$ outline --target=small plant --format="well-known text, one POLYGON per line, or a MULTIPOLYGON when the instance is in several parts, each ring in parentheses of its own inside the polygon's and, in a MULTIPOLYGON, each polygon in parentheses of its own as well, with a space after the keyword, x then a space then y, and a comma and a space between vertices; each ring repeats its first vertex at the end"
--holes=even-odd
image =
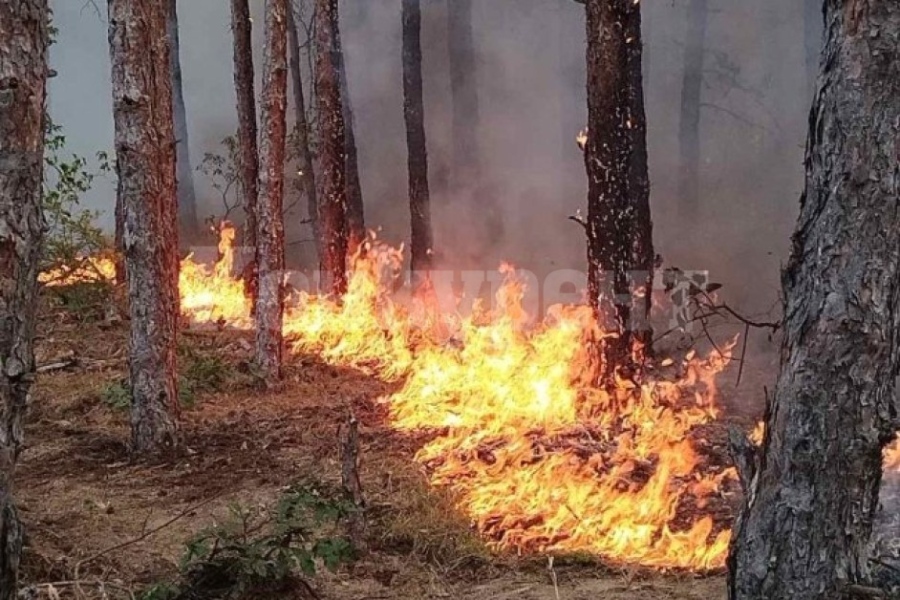
POLYGON ((48 288, 63 308, 78 321, 83 322, 99 321, 107 317, 115 299, 115 290, 113 284, 109 281, 85 281, 81 282, 75 282, 68 285, 52 286, 48 288))
POLYGON ((180 575, 178 584, 157 584, 144 592, 142 600, 232 599, 256 597, 261 593, 276 593, 309 586, 302 578, 314 576, 320 564, 331 570, 354 559, 354 550, 349 540, 340 534, 340 526, 355 508, 340 495, 324 495, 313 486, 291 487, 272 509, 232 504, 226 521, 202 531, 189 541, 180 564, 180 575))
POLYGON ((102 390, 100 395, 103 402, 110 408, 114 410, 121 411, 129 410, 131 405, 131 390, 126 380, 121 380, 107 384, 102 390))
POLYGON ((84 257, 110 251, 110 244, 103 232, 95 223, 101 212, 81 208, 80 203, 83 195, 89 191, 98 175, 110 173, 112 169, 108 154, 102 151, 97 154, 98 165, 96 171, 89 169, 87 158, 74 154, 65 156, 66 140, 61 127, 55 124, 48 118, 45 136, 45 172, 42 205, 47 225, 47 230, 40 270, 57 269, 64 273, 82 266, 84 257))

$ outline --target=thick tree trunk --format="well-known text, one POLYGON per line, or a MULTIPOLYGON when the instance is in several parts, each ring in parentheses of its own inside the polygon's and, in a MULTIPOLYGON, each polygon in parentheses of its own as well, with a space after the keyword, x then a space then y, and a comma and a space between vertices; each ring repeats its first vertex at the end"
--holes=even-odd
POLYGON ((821 51, 823 32, 823 23, 822 0, 804 0, 804 34, 805 62, 807 78, 807 85, 809 92, 810 99, 815 91, 818 70, 818 62, 821 51))
POLYGON ((433 240, 431 223, 426 136, 424 122, 421 35, 421 9, 420 0, 402 0, 402 53, 404 108, 408 154, 409 196, 411 220, 411 268, 415 284, 424 279, 431 267, 433 240))
POLYGON ((124 247, 131 322, 129 364, 132 399, 131 417, 133 450, 137 453, 158 453, 172 451, 178 444, 178 403, 176 383, 176 336, 179 311, 178 286, 177 219, 175 171, 176 166, 169 47, 167 34, 168 4, 149 0, 109 0, 109 39, 112 63, 113 104, 117 168, 124 221, 124 247))
POLYGON ((288 30, 290 49, 290 66, 292 86, 295 105, 295 114, 298 143, 298 161, 303 190, 307 198, 307 207, 317 258, 321 256, 321 234, 319 224, 319 214, 315 174, 312 153, 310 147, 310 131, 306 113, 306 105, 302 79, 301 62, 301 50, 299 38, 299 33, 293 9, 289 6, 288 15, 288 30))
POLYGON ((646 319, 649 311, 654 262, 650 213, 646 142, 646 129, 641 70, 641 32, 640 5, 630 0, 587 0, 588 138, 585 153, 586 168, 589 180, 587 229, 590 302, 598 319, 613 328, 620 337, 606 343, 601 364, 601 374, 608 379, 615 369, 626 366, 635 342, 648 342, 649 331, 646 319))
POLYGON ((250 259, 244 270, 244 280, 247 294, 251 297, 255 306, 257 298, 257 270, 258 256, 256 238, 259 166, 253 57, 252 52, 252 23, 248 4, 248 0, 231 0, 231 21, 233 36, 233 49, 234 79, 237 101, 239 157, 239 183, 242 197, 245 220, 243 231, 243 246, 251 251, 250 259))
POLYGON ((178 0, 168 0, 169 20, 167 26, 170 44, 174 121, 174 131, 176 142, 178 223, 182 243, 191 242, 199 232, 198 212, 189 149, 189 139, 183 90, 177 9, 178 0))
POLYGON ((345 128, 340 80, 340 39, 338 33, 338 0, 316 0, 316 88, 319 132, 318 139, 320 222, 322 233, 322 252, 320 263, 323 289, 330 293, 338 295, 345 292, 347 283, 346 270, 348 245, 346 163, 344 155, 345 137, 345 128))
POLYGON ((686 25, 679 134, 680 165, 679 178, 679 204, 684 207, 686 216, 696 215, 699 207, 701 98, 702 92, 705 45, 708 15, 708 0, 690 0, 686 15, 686 25))
POLYGON ((281 376, 282 354, 282 328, 284 301, 284 240, 283 221, 284 165, 286 149, 287 53, 287 36, 288 0, 266 0, 265 33, 265 45, 261 107, 260 175, 257 229, 259 284, 259 294, 256 315, 257 335, 256 360, 268 384, 274 384, 281 376))
MULTIPOLYGON (((355 133, 355 125, 344 56, 341 48, 338 57, 341 88, 342 108, 345 126, 345 140, 347 203, 346 217, 348 232, 348 254, 354 256, 366 237, 363 198, 358 163, 358 154, 355 133)), ((339 38, 339 31, 337 27, 334 34, 339 38)))
POLYGON ((814 600, 850 597, 847 586, 867 582, 869 541, 880 486, 883 445, 893 438, 896 429, 895 382, 900 366, 900 172, 898 165, 898 127, 900 116, 900 3, 858 0, 826 0, 826 38, 818 89, 811 114, 806 160, 806 182, 791 257, 783 276, 785 308, 781 371, 767 421, 767 433, 737 525, 730 556, 729 593, 731 600, 814 600))
POLYGON ((12 497, 15 464, 23 443, 22 421, 35 372, 33 344, 37 301, 37 271, 44 225, 41 208, 47 67, 48 29, 48 0, 0 1, 0 600, 16 600, 17 594, 18 570, 23 542, 23 531, 12 497))

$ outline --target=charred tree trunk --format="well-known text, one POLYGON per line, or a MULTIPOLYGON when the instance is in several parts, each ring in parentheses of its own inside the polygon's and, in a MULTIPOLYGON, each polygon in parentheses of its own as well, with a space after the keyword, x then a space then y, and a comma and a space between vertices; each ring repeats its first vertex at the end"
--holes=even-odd
POLYGON ((170 50, 174 119, 174 131, 176 142, 178 225, 182 243, 193 240, 199 231, 199 226, 195 191, 189 149, 189 139, 183 90, 177 9, 177 0, 169 0, 168 33, 171 46, 170 50))
POLYGON ((17 596, 18 569, 23 545, 23 531, 13 500, 13 477, 16 462, 23 443, 22 421, 35 371, 33 343, 36 317, 38 265, 44 226, 41 208, 45 114, 49 9, 47 0, 22 0, 0 3, 0 600, 15 600, 17 596))
POLYGON ((646 319, 649 312, 654 262, 649 201, 649 186, 646 146, 646 124, 642 85, 640 4, 629 0, 587 0, 588 137, 585 152, 585 161, 589 182, 587 223, 590 302, 599 321, 611 323, 619 338, 605 344, 601 364, 601 374, 608 380, 616 368, 625 367, 636 342, 649 342, 649 332, 646 319))
POLYGON ((348 247, 346 166, 344 154, 345 132, 340 75, 340 39, 338 33, 338 0, 316 0, 316 88, 319 130, 319 177, 320 225, 322 232, 322 253, 320 261, 323 289, 330 293, 338 295, 344 293, 347 285, 346 268, 348 247))
POLYGON ((149 0, 109 0, 109 41, 111 51, 116 160, 124 222, 124 245, 131 326, 129 356, 129 367, 132 398, 131 417, 133 450, 139 454, 171 452, 178 444, 178 401, 176 383, 176 336, 179 311, 177 243, 176 168, 169 47, 167 34, 168 4, 149 0))
POLYGON ((234 79, 237 101, 239 157, 239 181, 242 197, 245 220, 243 231, 243 247, 251 249, 252 254, 243 275, 247 294, 252 298, 254 307, 257 299, 258 255, 256 239, 259 165, 253 57, 252 52, 252 23, 249 9, 248 0, 231 0, 231 19, 233 38, 234 79))
POLYGON ((701 102, 706 32, 708 19, 708 0, 690 0, 687 10, 679 133, 680 166, 679 177, 679 202, 688 216, 696 215, 699 206, 700 180, 700 138, 701 102))
POLYGON ((310 147, 310 137, 309 126, 306 113, 306 105, 302 79, 301 60, 301 49, 299 39, 299 32, 292 6, 288 10, 288 32, 290 48, 290 69, 295 108, 296 128, 299 148, 298 155, 302 186, 307 198, 307 207, 317 258, 321 256, 321 234, 319 224, 319 214, 315 175, 312 154, 310 147))
MULTIPOLYGON (((339 49, 338 54, 342 104, 342 110, 345 126, 345 140, 347 203, 346 217, 348 232, 348 255, 353 256, 365 239, 365 226, 364 207, 358 163, 358 153, 354 129, 355 125, 343 50, 339 49)), ((340 39, 339 26, 335 24, 335 36, 340 39)))
POLYGON ((259 285, 256 313, 257 337, 256 360, 268 384, 274 384, 281 376, 282 354, 282 326, 284 302, 284 242, 283 219, 284 167, 286 148, 287 52, 287 34, 288 0, 266 0, 264 65, 261 107, 260 174, 257 234, 259 285))
POLYGON ((783 276, 785 307, 781 371, 767 422, 767 434, 747 491, 744 509, 736 524, 730 558, 729 595, 732 600, 815 600, 851 597, 849 586, 867 583, 869 540, 881 482, 882 446, 892 439, 898 425, 894 395, 900 360, 900 212, 900 176, 897 135, 900 110, 900 3, 856 0, 826 0, 825 9, 826 36, 816 97, 812 108, 806 158, 806 181, 791 257, 783 276))
POLYGON ((475 179, 479 163, 478 133, 479 121, 479 106, 476 82, 476 58, 472 22, 472 0, 450 0, 448 6, 448 42, 452 108, 452 138, 455 181, 475 179))
POLYGON ((415 284, 425 277, 431 266, 433 240, 431 223, 426 136, 424 122, 421 36, 421 9, 420 0, 402 0, 402 52, 404 108, 408 154, 409 196, 411 220, 411 268, 415 284))
POLYGON ((818 61, 821 50, 823 34, 822 0, 804 0, 804 34, 805 62, 807 77, 807 86, 811 98, 815 90, 818 71, 818 61))

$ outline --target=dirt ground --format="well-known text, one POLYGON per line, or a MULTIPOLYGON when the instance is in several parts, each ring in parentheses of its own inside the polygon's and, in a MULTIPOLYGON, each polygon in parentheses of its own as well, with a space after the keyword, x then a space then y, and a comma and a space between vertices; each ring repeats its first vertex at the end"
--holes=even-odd
MULTIPOLYGON (((126 338, 124 323, 114 318, 91 318, 49 302, 39 326, 38 365, 58 364, 40 375, 34 391, 26 427, 26 447, 18 470, 16 495, 27 530, 27 553, 23 567, 24 583, 35 587, 39 597, 51 597, 49 583, 60 598, 137 598, 144 587, 174 575, 186 541, 200 530, 226 517, 230 504, 270 505, 291 482, 309 479, 336 485, 340 480, 338 432, 351 408, 361 422, 361 476, 370 511, 366 535, 368 551, 360 561, 331 573, 326 571, 310 580, 322 598, 365 600, 423 598, 673 600, 725 598, 722 575, 661 574, 607 565, 595 560, 558 560, 551 570, 545 557, 520 558, 490 554, 440 491, 430 489, 421 470, 412 460, 416 440, 402 438, 387 428, 377 399, 388 391, 388 385, 362 373, 328 366, 311 357, 295 357, 288 369, 284 389, 277 393, 260 393, 248 372, 251 338, 240 333, 219 331, 187 332, 182 343, 192 357, 214 356, 226 362, 230 378, 219 391, 198 393, 183 415, 183 435, 188 450, 182 458, 161 464, 131 464, 127 455, 128 412, 110 399, 110 390, 124 377, 126 338)), ((723 394, 747 423, 757 414, 762 384, 772 373, 769 358, 746 365, 741 389, 723 383, 723 394)), ((722 377, 735 378, 733 369, 722 377)))

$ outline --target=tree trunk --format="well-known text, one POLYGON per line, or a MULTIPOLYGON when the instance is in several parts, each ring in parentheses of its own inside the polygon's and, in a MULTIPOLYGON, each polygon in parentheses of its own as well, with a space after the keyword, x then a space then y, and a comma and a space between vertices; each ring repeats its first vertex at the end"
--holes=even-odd
POLYGON ((257 270, 258 256, 256 239, 258 194, 259 160, 257 145, 257 130, 253 57, 252 52, 252 23, 248 4, 248 0, 231 0, 231 12, 233 39, 234 80, 237 100, 239 157, 239 183, 242 197, 245 220, 243 231, 243 246, 251 251, 250 259, 244 270, 243 278, 248 296, 252 299, 255 308, 257 299, 257 270))
POLYGON ((346 266, 348 249, 346 163, 344 155, 345 128, 340 80, 340 40, 338 32, 338 0, 316 0, 316 88, 319 130, 318 137, 320 224, 322 231, 322 253, 320 263, 323 289, 338 296, 346 291, 346 266))
POLYGON ((305 95, 303 88, 301 65, 301 49, 299 39, 299 33, 293 9, 289 6, 288 15, 288 30, 290 49, 290 68, 295 107, 296 126, 299 150, 299 168, 301 175, 302 186, 307 198, 308 215, 313 236, 317 260, 321 255, 321 233, 319 225, 319 214, 315 175, 312 154, 310 147, 310 134, 306 111, 305 95))
POLYGON ((825 7, 826 38, 818 91, 812 108, 806 158, 806 182, 790 260, 783 276, 784 326, 781 370, 767 421, 767 434, 747 490, 744 509, 736 524, 730 558, 729 595, 732 600, 814 600, 850 597, 848 585, 867 583, 868 547, 881 481, 882 449, 896 431, 895 380, 898 374, 900 330, 900 220, 900 178, 897 129, 900 118, 900 3, 856 0, 826 0, 825 7))
POLYGON ((414 283, 426 278, 431 266, 433 240, 431 224, 426 136, 424 122, 421 35, 421 11, 420 0, 402 0, 402 55, 404 102, 404 113, 408 152, 409 197, 411 220, 411 267, 414 283))
POLYGON ((23 443, 22 422, 35 372, 33 343, 36 317, 38 264, 44 225, 41 209, 47 66, 47 50, 49 41, 47 0, 23 0, 18 2, 0 2, 0 600, 15 600, 17 596, 18 569, 22 552, 23 532, 13 500, 13 477, 16 462, 23 443))
POLYGON ((168 4, 149 0, 109 0, 109 38, 111 54, 116 161, 124 222, 124 247, 131 322, 129 364, 132 399, 131 417, 133 450, 139 454, 171 452, 178 444, 178 401, 176 383, 176 336, 179 311, 178 282, 177 223, 175 170, 176 166, 169 47, 167 33, 168 4))
POLYGON ((702 92, 705 44, 708 16, 708 0, 690 0, 686 15, 686 28, 679 133, 680 167, 679 174, 679 204, 684 207, 686 216, 696 215, 699 207, 701 98, 702 92))
POLYGON ((588 138, 585 153, 586 168, 589 180, 587 229, 590 302, 599 321, 610 325, 619 337, 605 344, 600 365, 601 376, 610 379, 615 369, 627 366, 629 354, 635 349, 633 342, 649 342, 649 331, 646 320, 650 305, 654 260, 649 202, 649 186, 646 145, 646 125, 642 85, 640 4, 629 0, 587 0, 588 138))
POLYGON ((199 232, 198 212, 189 149, 189 139, 183 91, 177 8, 177 0, 169 0, 167 29, 171 46, 170 50, 174 117, 174 131, 176 144, 178 222, 180 235, 183 243, 192 241, 199 232))
POLYGON ((257 335, 256 360, 267 382, 272 385, 280 378, 282 361, 282 326, 284 302, 284 242, 283 219, 284 169, 286 146, 287 59, 287 34, 288 0, 266 0, 265 33, 265 45, 261 107, 260 175, 257 229, 259 284, 259 296, 256 312, 257 335))
POLYGON ((448 41, 452 110, 452 136, 454 171, 456 181, 470 181, 475 178, 479 163, 478 131, 479 125, 479 106, 476 81, 476 58, 473 35, 472 20, 472 0, 449 0, 448 11, 448 41))
MULTIPOLYGON (((342 49, 338 53, 340 82, 341 86, 342 109, 345 126, 345 145, 346 167, 347 201, 346 219, 348 230, 348 254, 353 256, 366 237, 364 212, 364 207, 358 163, 358 155, 355 134, 355 126, 344 57, 342 49)), ((336 35, 339 39, 339 30, 336 25, 336 35)))
POLYGON ((804 0, 804 32, 805 62, 807 78, 807 84, 810 99, 814 93, 816 85, 816 79, 818 72, 818 61, 821 50, 823 34, 823 23, 822 0, 804 0))

